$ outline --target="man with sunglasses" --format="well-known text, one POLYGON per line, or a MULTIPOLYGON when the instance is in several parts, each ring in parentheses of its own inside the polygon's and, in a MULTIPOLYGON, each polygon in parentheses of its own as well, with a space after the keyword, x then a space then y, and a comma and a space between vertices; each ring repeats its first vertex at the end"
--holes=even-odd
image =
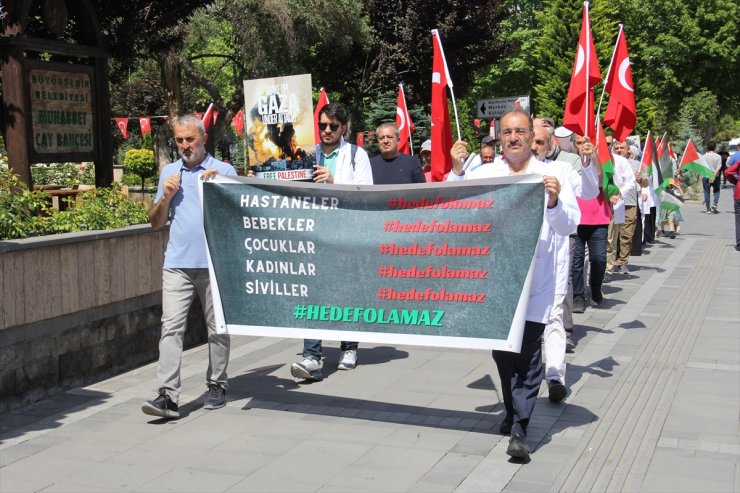
MULTIPOLYGON (((358 184, 373 185, 372 171, 367 153, 361 148, 345 141, 343 135, 347 132, 349 116, 347 110, 339 103, 330 103, 322 107, 319 114, 319 129, 321 142, 317 145, 316 152, 317 163, 314 167, 313 180, 318 183, 339 184, 358 184)), ((303 361, 291 365, 291 374, 296 378, 312 381, 320 381, 324 378, 321 369, 322 341, 318 340, 304 339, 303 361)), ((357 361, 357 342, 341 341, 342 352, 338 367, 341 371, 355 368, 357 361)))
POLYGON ((180 418, 178 403, 181 387, 180 372, 184 337, 189 309, 195 296, 200 299, 208 331, 209 364, 206 375, 208 394, 204 405, 204 409, 217 409, 226 405, 227 371, 231 340, 228 334, 217 334, 209 278, 205 235, 198 189, 198 180, 207 180, 217 174, 237 175, 232 166, 215 159, 205 151, 205 144, 208 136, 200 119, 190 115, 178 117, 173 126, 174 138, 181 159, 164 167, 160 176, 156 200, 148 215, 153 228, 158 229, 170 222, 169 236, 163 268, 162 301, 162 324, 157 375, 160 383, 158 397, 143 404, 142 411, 146 414, 168 419, 180 418))

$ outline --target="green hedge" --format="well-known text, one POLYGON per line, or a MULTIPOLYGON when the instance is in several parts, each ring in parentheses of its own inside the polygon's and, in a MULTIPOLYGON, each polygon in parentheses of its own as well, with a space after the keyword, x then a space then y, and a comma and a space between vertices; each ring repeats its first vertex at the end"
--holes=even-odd
POLYGON ((16 192, 0 194, 0 240, 22 238, 31 236, 78 231, 115 229, 137 224, 144 224, 148 222, 148 209, 145 204, 130 199, 121 193, 120 185, 116 184, 109 188, 99 188, 79 193, 77 205, 61 212, 54 211, 51 206, 51 195, 42 191, 31 191, 8 169, 0 169, 0 189, 16 192))

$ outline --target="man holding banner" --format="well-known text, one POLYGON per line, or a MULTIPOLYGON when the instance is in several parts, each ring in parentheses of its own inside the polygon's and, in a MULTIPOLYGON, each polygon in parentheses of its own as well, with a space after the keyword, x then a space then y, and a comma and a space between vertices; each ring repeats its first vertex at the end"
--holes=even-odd
MULTIPOLYGON (((373 176, 368 156, 364 149, 344 141, 343 135, 347 132, 349 116, 347 110, 339 103, 328 103, 319 110, 319 129, 321 142, 317 146, 316 152, 318 164, 314 166, 313 180, 318 183, 341 184, 373 184, 373 176)), ((317 339, 304 339, 303 361, 291 365, 291 374, 296 378, 313 381, 323 381, 323 374, 321 370, 322 341, 317 339)), ((342 354, 338 368, 342 370, 354 369, 357 361, 357 342, 341 341, 342 354)))
POLYGON ((543 368, 541 358, 542 337, 545 326, 549 321, 555 293, 556 251, 557 235, 567 236, 574 232, 580 220, 580 213, 568 176, 532 156, 533 124, 526 112, 516 109, 504 114, 500 123, 503 158, 490 165, 482 166, 471 172, 464 171, 463 165, 468 154, 466 142, 459 141, 454 144, 451 153, 454 167, 447 180, 452 181, 529 174, 542 174, 546 196, 545 217, 537 245, 533 268, 533 282, 529 296, 522 344, 520 353, 494 350, 493 355, 500 375, 506 415, 501 427, 501 432, 512 434, 506 454, 518 459, 529 459, 530 450, 526 442, 526 431, 543 377, 543 368))
POLYGON ((230 350, 229 334, 217 333, 209 274, 203 218, 198 193, 198 180, 206 180, 218 174, 237 175, 233 167, 213 158, 205 150, 207 135, 202 121, 193 115, 178 117, 174 124, 174 137, 181 159, 164 167, 161 174, 155 203, 148 215, 153 228, 161 228, 170 220, 169 238, 163 268, 162 305, 162 328, 159 346, 159 363, 157 375, 160 382, 159 395, 154 399, 143 403, 142 410, 145 414, 171 419, 180 418, 178 403, 181 386, 180 370, 184 335, 187 325, 188 311, 196 294, 200 298, 208 331, 209 364, 206 376, 209 392, 204 409, 218 409, 226 404, 227 369, 230 350))

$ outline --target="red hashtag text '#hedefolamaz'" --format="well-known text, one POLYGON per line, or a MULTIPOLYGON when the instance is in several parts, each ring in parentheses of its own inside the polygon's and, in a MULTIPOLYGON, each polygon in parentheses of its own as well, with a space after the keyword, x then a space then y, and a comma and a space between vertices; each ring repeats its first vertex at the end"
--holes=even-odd
POLYGON ((384 221, 384 232, 404 233, 409 232, 415 233, 419 232, 424 233, 428 232, 433 233, 486 233, 491 232, 492 228, 490 223, 457 223, 447 220, 440 222, 433 218, 431 221, 426 222, 421 220, 411 223, 403 223, 398 220, 394 220, 384 221))
POLYGON ((379 250, 380 254, 385 255, 425 256, 486 256, 490 255, 490 246, 465 246, 457 247, 449 246, 448 243, 438 244, 431 242, 424 245, 419 245, 416 241, 412 245, 403 247, 398 246, 394 243, 384 243, 380 245, 379 250))
POLYGON ((378 288, 376 294, 376 298, 384 300, 419 301, 442 301, 472 303, 484 303, 486 298, 486 293, 464 292, 459 292, 449 291, 444 288, 438 289, 428 288, 420 290, 414 288, 404 291, 398 291, 393 288, 378 288))
POLYGON ((480 269, 451 269, 446 266, 436 267, 428 264, 425 268, 414 265, 409 268, 404 269, 400 269, 393 265, 388 265, 378 267, 378 277, 406 278, 449 279, 488 279, 488 270, 480 269))
POLYGON ((439 196, 432 198, 422 197, 416 200, 407 200, 403 197, 391 198, 388 202, 389 209, 416 209, 420 208, 429 209, 490 209, 494 201, 491 199, 458 199, 454 196, 447 197, 439 196))

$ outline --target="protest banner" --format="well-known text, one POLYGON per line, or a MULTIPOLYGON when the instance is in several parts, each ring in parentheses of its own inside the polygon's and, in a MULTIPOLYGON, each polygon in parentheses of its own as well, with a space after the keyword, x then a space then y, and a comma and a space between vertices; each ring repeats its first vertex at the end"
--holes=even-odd
POLYGON ((529 293, 529 276, 542 223, 545 202, 540 175, 476 180, 451 184, 365 186, 333 185, 226 177, 200 183, 215 311, 218 330, 236 334, 519 351, 529 293))
POLYGON ((258 178, 282 180, 310 180, 316 164, 311 86, 311 74, 304 74, 244 81, 246 138, 248 143, 248 158, 250 166, 258 178))

